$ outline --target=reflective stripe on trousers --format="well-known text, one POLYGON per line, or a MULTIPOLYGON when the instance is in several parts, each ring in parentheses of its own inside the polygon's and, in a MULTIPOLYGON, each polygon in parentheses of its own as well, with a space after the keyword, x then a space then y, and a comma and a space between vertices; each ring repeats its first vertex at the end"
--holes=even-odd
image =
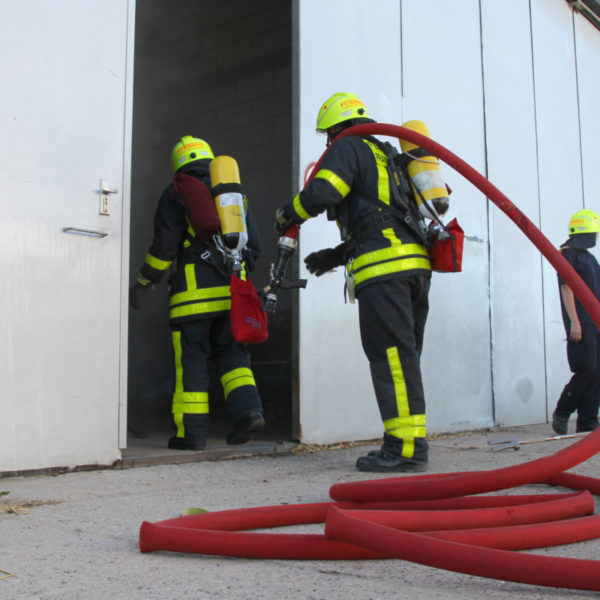
POLYGON ((361 337, 363 348, 369 360, 372 379, 380 413, 387 434, 402 444, 402 455, 407 458, 427 459, 425 400, 420 367, 420 356, 428 307, 429 276, 416 275, 408 277, 373 283, 364 287, 358 295, 361 337))

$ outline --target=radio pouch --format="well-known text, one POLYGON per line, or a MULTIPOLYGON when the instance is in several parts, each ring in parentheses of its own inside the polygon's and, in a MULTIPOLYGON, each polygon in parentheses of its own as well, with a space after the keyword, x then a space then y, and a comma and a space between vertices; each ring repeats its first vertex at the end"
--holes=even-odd
POLYGON ((230 320, 233 337, 236 341, 244 343, 263 343, 268 337, 268 324, 267 313, 262 309, 262 305, 255 286, 249 279, 243 280, 233 273, 230 280, 231 300, 230 320))
POLYGON ((205 241, 210 240, 214 234, 218 232, 220 227, 220 221, 213 197, 208 186, 195 177, 184 173, 177 173, 173 179, 173 185, 177 193, 183 201, 189 221, 198 239, 205 241))

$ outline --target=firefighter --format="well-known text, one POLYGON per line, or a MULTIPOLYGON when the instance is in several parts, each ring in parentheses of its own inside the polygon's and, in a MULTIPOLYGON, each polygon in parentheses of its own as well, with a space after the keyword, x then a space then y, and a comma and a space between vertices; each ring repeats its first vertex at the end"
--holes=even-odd
MULTIPOLYGON (((154 238, 137 278, 130 291, 130 305, 137 309, 148 290, 170 270, 170 320, 175 370, 172 417, 176 433, 169 439, 168 448, 180 450, 201 450, 205 448, 209 414, 209 360, 213 359, 222 385, 228 413, 234 425, 227 437, 227 443, 233 445, 245 443, 265 425, 261 401, 250 365, 250 356, 245 346, 235 341, 232 335, 229 318, 231 266, 228 262, 224 245, 219 243, 218 235, 197 234, 203 226, 201 222, 194 228, 190 223, 198 221, 198 215, 192 213, 204 197, 194 197, 193 193, 205 191, 209 199, 204 208, 206 215, 212 214, 207 208, 212 208, 218 223, 210 188, 209 167, 214 156, 211 148, 204 140, 185 135, 174 147, 171 158, 174 178, 162 193, 154 217, 154 238), (178 177, 180 182, 196 184, 185 188, 177 185, 178 177)), ((248 241, 242 252, 244 270, 252 269, 261 251, 257 225, 251 212, 246 211, 248 241)))
MULTIPOLYGON (((572 289, 558 276, 563 321, 567 338, 567 355, 569 367, 573 375, 562 391, 553 414, 552 427, 557 434, 567 434, 569 417, 572 413, 577 412, 576 432, 592 431, 599 425, 598 414, 600 399, 600 336, 596 326, 579 301, 575 299, 572 289)), ((587 249, 595 246, 600 228, 600 216, 587 208, 574 213, 569 223, 569 238, 560 248, 561 253, 592 291, 596 297, 600 299, 600 266, 595 258, 587 249)))
POLYGON ((413 214, 412 225, 381 207, 381 202, 389 206, 397 191, 387 169, 389 158, 380 141, 372 137, 349 136, 336 140, 336 136, 344 129, 357 124, 372 122, 362 101, 354 94, 336 93, 321 106, 317 119, 317 132, 326 133, 328 150, 317 173, 307 187, 275 212, 275 230, 281 234, 292 224, 301 223, 326 211, 329 218, 337 220, 343 242, 339 246, 310 254, 304 259, 309 272, 319 276, 337 266, 346 265, 346 284, 348 293, 358 298, 360 330, 362 345, 369 362, 372 381, 384 429, 383 443, 380 449, 358 459, 356 466, 360 471, 379 472, 417 472, 425 470, 428 462, 428 445, 426 440, 425 401, 420 365, 420 358, 427 315, 431 270, 426 243, 413 221, 419 217, 413 214))

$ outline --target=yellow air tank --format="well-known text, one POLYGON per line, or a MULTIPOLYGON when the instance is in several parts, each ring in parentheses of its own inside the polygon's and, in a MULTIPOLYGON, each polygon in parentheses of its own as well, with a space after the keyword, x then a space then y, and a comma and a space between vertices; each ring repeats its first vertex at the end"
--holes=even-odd
MULTIPOLYGON (((440 218, 449 208, 448 190, 442 179, 438 158, 428 154, 413 143, 400 139, 401 150, 409 156, 413 155, 414 159, 407 163, 407 171, 413 187, 420 212, 424 217, 432 219, 431 212, 422 204, 425 200, 440 218)), ((427 126, 422 121, 412 120, 406 122, 401 126, 430 138, 427 126)))
POLYGON ((240 181, 238 165, 234 158, 225 155, 216 157, 211 161, 209 169, 212 194, 215 202, 221 225, 221 237, 225 246, 231 250, 238 251, 245 248, 248 238, 245 215, 244 194, 240 181))

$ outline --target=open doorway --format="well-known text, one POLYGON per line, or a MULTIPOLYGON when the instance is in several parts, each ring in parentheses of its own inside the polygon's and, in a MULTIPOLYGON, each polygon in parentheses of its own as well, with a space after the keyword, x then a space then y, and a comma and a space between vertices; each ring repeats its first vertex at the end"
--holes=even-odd
MULTIPOLYGON (((216 155, 231 154, 238 161, 242 183, 259 225, 264 252, 252 278, 258 289, 268 283, 269 265, 276 258, 276 238, 272 225, 275 209, 292 195, 292 3, 288 0, 191 0, 175 3, 164 0, 137 1, 135 40, 130 269, 132 281, 143 262, 152 237, 152 218, 160 195, 172 177, 169 159, 172 148, 184 134, 207 139, 216 155)), ((170 416, 173 373, 168 315, 168 287, 164 280, 153 292, 145 297, 142 310, 130 311, 128 385, 128 443, 165 448, 171 433, 170 416)), ((256 439, 289 441, 294 438, 292 314, 292 293, 281 293, 278 312, 269 324, 270 338, 264 345, 250 346, 256 383, 263 401, 267 426, 256 439)), ((225 436, 230 427, 219 382, 210 389, 211 421, 208 446, 225 446, 225 436)))

